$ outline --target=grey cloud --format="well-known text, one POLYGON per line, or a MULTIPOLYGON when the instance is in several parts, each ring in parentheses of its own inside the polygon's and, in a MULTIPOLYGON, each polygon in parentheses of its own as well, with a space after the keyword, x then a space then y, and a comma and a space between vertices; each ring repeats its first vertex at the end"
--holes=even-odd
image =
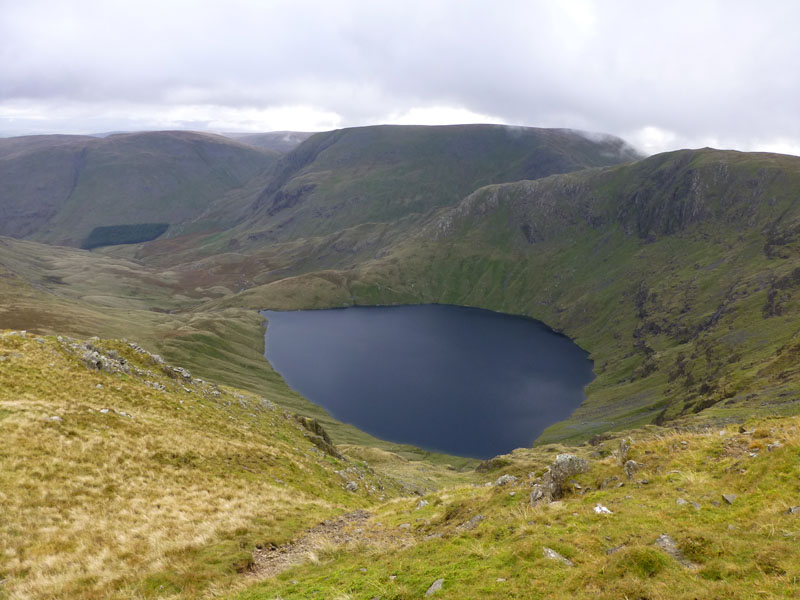
MULTIPOLYGON (((3 105, 86 106, 88 115, 98 106, 179 107, 183 105, 263 109, 297 104, 340 115, 342 125, 367 124, 422 106, 449 106, 496 117, 512 124, 573 127, 620 134, 652 127, 671 133, 676 143, 712 139, 747 144, 775 138, 794 140, 800 148, 800 121, 796 109, 800 80, 793 62, 800 53, 800 39, 793 30, 800 19, 800 4, 791 2, 669 2, 567 0, 560 2, 442 0, 435 2, 307 1, 154 1, 0 0, 0 122, 3 105)), ((66 125, 53 119, 53 127, 66 125)))

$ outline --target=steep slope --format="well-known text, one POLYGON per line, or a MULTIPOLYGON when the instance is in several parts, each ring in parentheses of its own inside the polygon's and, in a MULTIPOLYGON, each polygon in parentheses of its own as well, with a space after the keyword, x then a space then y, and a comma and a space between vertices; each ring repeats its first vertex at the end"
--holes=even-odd
POLYGON ((325 441, 324 433, 307 420, 306 425, 264 398, 206 382, 129 342, 34 337, 21 332, 0 331, 0 508, 4 517, 0 525, 0 595, 18 598, 70 597, 91 598, 173 596, 192 597, 242 583, 255 547, 282 543, 300 530, 342 511, 369 506, 400 492, 402 488, 389 479, 378 477, 362 463, 347 460, 325 441))
POLYGON ((313 132, 277 131, 276 132, 256 133, 225 133, 226 136, 250 145, 265 149, 283 153, 289 152, 314 134, 313 132))
POLYGON ((112 135, 105 138, 78 136, 32 136, 0 140, 0 234, 78 247, 95 227, 155 223, 178 225, 202 215, 213 202, 228 192, 240 187, 270 167, 279 154, 238 143, 223 137, 187 132, 150 132, 112 135))
POLYGON ((441 210, 416 234, 377 251, 372 260, 340 269, 303 273, 253 288, 235 297, 213 302, 223 305, 290 308, 335 305, 436 302, 477 306, 538 318, 568 334, 592 354, 597 378, 587 389, 588 398, 569 420, 548 430, 540 440, 585 439, 598 432, 675 419, 738 419, 755 412, 792 412, 800 409, 800 374, 795 367, 800 326, 797 241, 800 161, 797 157, 702 150, 662 154, 630 165, 481 188, 455 207, 441 210))
POLYGON ((517 128, 490 125, 430 126, 375 126, 338 130, 314 135, 281 160, 273 179, 254 202, 253 215, 240 229, 250 232, 250 240, 263 241, 284 240, 300 236, 326 234, 361 223, 393 221, 408 215, 455 203, 473 190, 486 184, 536 178, 585 168, 617 164, 639 158, 638 154, 621 140, 610 136, 591 136, 568 130, 517 128))

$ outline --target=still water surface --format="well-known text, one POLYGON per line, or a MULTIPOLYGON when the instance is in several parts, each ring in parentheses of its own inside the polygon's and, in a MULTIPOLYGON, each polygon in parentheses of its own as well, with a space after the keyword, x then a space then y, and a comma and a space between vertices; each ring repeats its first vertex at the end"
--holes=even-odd
POLYGON ((538 321, 472 308, 443 305, 414 305, 283 312, 263 311, 268 321, 265 356, 291 387, 338 419, 381 438, 457 455, 485 458, 530 445, 546 427, 569 416, 584 398, 583 387, 593 379, 592 364, 584 350, 538 321))

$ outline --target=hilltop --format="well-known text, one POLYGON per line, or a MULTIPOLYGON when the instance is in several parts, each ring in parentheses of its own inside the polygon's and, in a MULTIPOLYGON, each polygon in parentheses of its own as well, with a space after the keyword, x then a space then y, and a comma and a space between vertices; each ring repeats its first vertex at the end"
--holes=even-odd
POLYGON ((310 132, 282 131, 274 131, 276 132, 256 133, 225 133, 226 136, 250 145, 269 150, 285 153, 290 151, 314 134, 310 132))
POLYGON ((612 136, 593 136, 570 130, 523 128, 489 125, 460 125, 456 126, 375 126, 345 129, 313 135, 280 160, 273 179, 254 200, 250 218, 239 228, 247 231, 251 239, 286 240, 294 237, 325 234, 363 223, 392 221, 455 203, 472 191, 487 184, 537 178, 586 168, 611 165, 634 160, 641 156, 620 139, 612 136))
POLYGON ((62 245, 80 246, 95 227, 163 223, 174 228, 196 218, 227 193, 239 188, 270 167, 277 159, 278 153, 249 146, 221 136, 184 132, 147 132, 110 135, 103 138, 64 135, 19 137, 0 139, 0 234, 62 245))

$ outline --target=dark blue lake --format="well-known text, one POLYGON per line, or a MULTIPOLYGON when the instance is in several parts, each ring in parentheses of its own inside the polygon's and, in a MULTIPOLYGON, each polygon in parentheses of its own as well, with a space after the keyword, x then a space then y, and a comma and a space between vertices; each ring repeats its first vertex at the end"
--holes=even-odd
POLYGON ((472 308, 443 305, 417 305, 283 312, 267 311, 266 357, 292 388, 342 421, 380 438, 456 455, 485 458, 530 445, 546 427, 569 416, 584 399, 583 387, 593 379, 592 364, 584 350, 538 321, 472 308))

